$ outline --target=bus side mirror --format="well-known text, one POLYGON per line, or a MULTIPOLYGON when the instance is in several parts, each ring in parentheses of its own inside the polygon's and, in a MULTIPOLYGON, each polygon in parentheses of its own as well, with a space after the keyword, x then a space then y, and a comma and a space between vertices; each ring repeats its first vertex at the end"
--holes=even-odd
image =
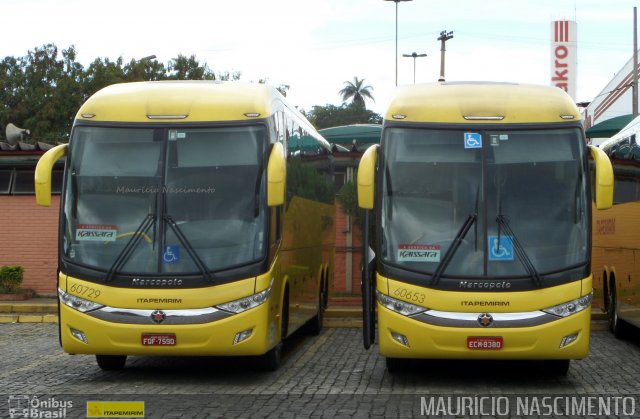
POLYGON ((589 146, 591 154, 595 164, 595 189, 596 209, 601 210, 611 208, 613 204, 614 178, 612 165, 608 157, 604 151, 597 147, 593 146, 589 146))
POLYGON ((378 145, 371 145, 364 153, 359 163, 357 175, 357 184, 358 204, 361 209, 373 209, 374 205, 375 189, 375 173, 377 158, 378 145))
POLYGON ((63 144, 52 148, 42 155, 37 164, 35 172, 35 187, 36 201, 38 205, 48 207, 51 205, 51 178, 53 166, 55 162, 68 153, 68 144, 63 144))
POLYGON ((285 200, 286 172, 286 158, 284 148, 281 143, 275 143, 270 154, 267 169, 267 202, 269 207, 279 206, 284 204, 285 200))

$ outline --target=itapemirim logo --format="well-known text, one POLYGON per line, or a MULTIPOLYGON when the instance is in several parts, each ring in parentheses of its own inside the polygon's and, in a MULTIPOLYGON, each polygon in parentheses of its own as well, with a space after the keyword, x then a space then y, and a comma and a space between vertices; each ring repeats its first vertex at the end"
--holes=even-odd
POLYGON ((9 418, 49 418, 53 419, 62 418, 66 418, 68 412, 73 406, 73 401, 67 400, 60 400, 53 397, 49 397, 45 399, 41 399, 37 396, 21 395, 11 395, 8 399, 9 418))

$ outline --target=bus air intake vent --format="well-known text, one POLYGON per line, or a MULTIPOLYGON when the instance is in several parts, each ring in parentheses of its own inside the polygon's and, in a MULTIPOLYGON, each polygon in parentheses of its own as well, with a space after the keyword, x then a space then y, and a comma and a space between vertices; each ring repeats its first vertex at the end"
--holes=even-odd
POLYGON ((187 115, 147 115, 148 120, 149 119, 157 120, 174 119, 185 119, 189 116, 187 115))
POLYGON ((481 116, 465 115, 464 118, 466 120, 483 120, 490 121, 497 120, 495 121, 503 120, 505 116, 481 116))

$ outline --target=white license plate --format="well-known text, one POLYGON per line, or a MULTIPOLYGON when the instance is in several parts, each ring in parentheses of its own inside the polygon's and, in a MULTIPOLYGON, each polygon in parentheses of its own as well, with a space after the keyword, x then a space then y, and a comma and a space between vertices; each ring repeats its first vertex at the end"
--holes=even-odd
POLYGON ((504 344, 503 337, 499 336, 486 337, 467 337, 467 348, 473 350, 499 350, 503 348, 504 344))
POLYGON ((142 334, 141 340, 143 346, 176 346, 176 338, 175 334, 168 333, 166 334, 142 334))

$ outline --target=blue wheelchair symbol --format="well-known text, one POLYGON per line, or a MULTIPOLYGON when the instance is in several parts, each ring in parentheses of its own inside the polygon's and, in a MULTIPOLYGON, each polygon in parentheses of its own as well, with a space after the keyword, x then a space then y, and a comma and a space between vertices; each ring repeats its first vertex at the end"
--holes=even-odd
POLYGON ((175 264, 179 262, 180 258, 180 250, 179 246, 175 246, 167 245, 169 246, 165 246, 165 249, 163 253, 163 262, 167 264, 175 264))
POLYGON ((508 236, 501 235, 498 241, 498 236, 488 236, 489 244, 489 261, 510 261, 514 260, 513 251, 513 245, 512 238, 508 236))
POLYGON ((480 133, 472 133, 468 132, 470 133, 464 133, 464 139, 465 149, 471 149, 482 148, 482 138, 480 133))

